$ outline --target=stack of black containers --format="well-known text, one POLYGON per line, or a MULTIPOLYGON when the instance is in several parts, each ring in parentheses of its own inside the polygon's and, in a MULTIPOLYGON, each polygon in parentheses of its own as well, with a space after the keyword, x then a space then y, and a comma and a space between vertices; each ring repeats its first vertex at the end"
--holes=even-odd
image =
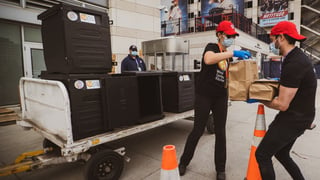
POLYGON ((42 34, 44 50, 44 54, 47 71, 41 73, 41 79, 57 80, 62 82, 67 88, 69 95, 71 107, 71 121, 72 125, 73 139, 77 140, 107 132, 116 128, 154 121, 164 117, 163 111, 172 112, 182 112, 188 110, 193 109, 194 93, 194 79, 192 73, 184 72, 129 72, 121 74, 108 74, 112 70, 111 46, 109 16, 105 13, 67 4, 61 3, 49 9, 38 16, 38 19, 42 20, 42 34))
MULTIPOLYGON (((161 100, 159 101, 156 112, 159 116, 146 119, 148 115, 141 114, 139 92, 141 88, 138 83, 139 79, 135 76, 112 75, 108 74, 112 67, 110 29, 108 14, 84 8, 63 3, 61 3, 49 9, 38 16, 38 19, 42 20, 42 34, 44 50, 44 54, 47 71, 41 74, 41 79, 57 80, 62 82, 67 88, 69 95, 71 107, 71 115, 73 139, 77 140, 103 133, 119 127, 134 125, 138 123, 159 119, 163 116, 161 100), (141 121, 142 117, 145 120, 141 121)), ((161 99, 161 91, 157 90, 157 99, 161 99)), ((158 83, 160 84, 159 76, 157 76, 158 83)))

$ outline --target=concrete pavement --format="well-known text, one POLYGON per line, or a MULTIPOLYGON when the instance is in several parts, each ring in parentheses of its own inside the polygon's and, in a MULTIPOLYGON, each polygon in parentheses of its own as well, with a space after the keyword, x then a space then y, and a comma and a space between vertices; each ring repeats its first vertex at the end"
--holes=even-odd
MULTIPOLYGON (((191 131, 193 122, 188 120, 180 120, 173 123, 110 143, 114 147, 126 147, 126 155, 130 157, 131 161, 126 163, 120 180, 158 180, 160 176, 161 159, 162 147, 167 144, 175 144, 177 151, 177 158, 179 158, 183 150, 187 135, 191 131)), ((243 102, 232 102, 229 111, 227 125, 227 166, 226 171, 228 180, 242 180, 246 175, 247 168, 258 104, 247 104, 243 102)), ((293 148, 291 155, 301 168, 306 180, 317 180, 320 176, 319 165, 320 167, 320 126, 319 122, 320 112, 320 100, 317 98, 317 113, 315 122, 319 126, 312 131, 307 130, 304 135, 299 138, 293 148)), ((0 161, 2 165, 11 163, 20 154, 27 151, 31 151, 41 149, 43 138, 34 131, 25 131, 20 127, 16 125, 10 125, 6 126, 0 126, 0 161)), ((213 152, 214 146, 215 136, 205 132, 200 141, 197 147, 195 155, 187 169, 187 173, 180 180, 204 180, 215 179, 213 152)), ((25 172, 0 178, 0 180, 38 180, 42 179, 51 180, 68 180, 72 179, 83 180, 84 164, 80 163, 70 163, 37 170, 30 172, 25 172)), ((278 161, 274 159, 274 164, 277 180, 290 180, 291 178, 278 161)), ((272 121, 277 111, 265 107, 266 121, 267 125, 272 121)), ((320 91, 318 87, 318 97, 320 96, 320 91)))

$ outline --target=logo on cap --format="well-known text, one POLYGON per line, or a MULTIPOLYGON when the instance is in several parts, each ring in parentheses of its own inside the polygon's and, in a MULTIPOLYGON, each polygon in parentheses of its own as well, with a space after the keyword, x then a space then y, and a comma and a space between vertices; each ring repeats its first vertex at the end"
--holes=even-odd
POLYGON ((131 45, 129 48, 129 50, 133 50, 137 51, 137 47, 135 45, 131 45))
POLYGON ((234 25, 229 21, 221 21, 217 27, 216 30, 217 32, 221 31, 228 35, 235 35, 239 36, 239 33, 236 32, 235 29, 234 25))

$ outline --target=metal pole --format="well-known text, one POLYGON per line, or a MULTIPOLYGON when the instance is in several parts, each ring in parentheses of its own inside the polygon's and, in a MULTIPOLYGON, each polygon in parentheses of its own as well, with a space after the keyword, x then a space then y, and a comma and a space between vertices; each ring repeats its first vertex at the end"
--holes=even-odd
POLYGON ((26 0, 20 0, 20 6, 23 8, 27 7, 26 6, 26 0))
POLYGON ((182 54, 182 55, 182 70, 184 73, 185 62, 184 59, 185 61, 184 54, 182 54))
POLYGON ((154 56, 154 61, 155 65, 154 63, 155 67, 155 70, 157 70, 157 56, 156 55, 157 53, 155 51, 154 56))
POLYGON ((173 70, 177 70, 176 69, 175 65, 176 67, 175 58, 176 54, 174 53, 172 57, 172 64, 173 62, 172 67, 173 65, 173 70))

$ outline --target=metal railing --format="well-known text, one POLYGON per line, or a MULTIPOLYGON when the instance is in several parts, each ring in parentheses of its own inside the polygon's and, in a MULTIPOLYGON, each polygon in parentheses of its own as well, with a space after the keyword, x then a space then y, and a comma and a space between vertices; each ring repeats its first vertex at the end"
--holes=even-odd
MULTIPOLYGON (((233 12, 226 14, 227 13, 216 14, 201 16, 193 18, 185 19, 178 19, 171 21, 161 21, 161 28, 162 36, 179 35, 181 34, 192 33, 210 31, 215 30, 217 26, 220 22, 224 20, 228 20, 232 22, 235 27, 248 34, 264 42, 269 44, 270 40, 269 35, 265 29, 254 23, 250 20, 241 14, 237 13, 233 11, 233 12)), ((312 47, 305 43, 301 43, 301 47, 304 51, 314 63, 320 63, 320 51, 312 47)))
POLYGON ((319 0, 302 0, 302 5, 307 5, 313 7, 314 7, 319 10, 320 8, 317 6, 315 5, 320 3, 319 0))
POLYGON ((307 54, 314 64, 319 64, 320 62, 320 51, 316 49, 311 46, 308 45, 304 43, 301 43, 300 48, 307 54))
POLYGON ((266 43, 270 43, 269 35, 268 35, 267 31, 258 25, 254 23, 243 15, 233 11, 230 13, 224 13, 208 15, 201 16, 193 18, 178 19, 170 21, 161 21, 161 36, 180 35, 180 34, 200 32, 209 31, 215 30, 217 26, 220 22, 224 20, 228 20, 232 22, 235 27, 248 34, 266 43))

